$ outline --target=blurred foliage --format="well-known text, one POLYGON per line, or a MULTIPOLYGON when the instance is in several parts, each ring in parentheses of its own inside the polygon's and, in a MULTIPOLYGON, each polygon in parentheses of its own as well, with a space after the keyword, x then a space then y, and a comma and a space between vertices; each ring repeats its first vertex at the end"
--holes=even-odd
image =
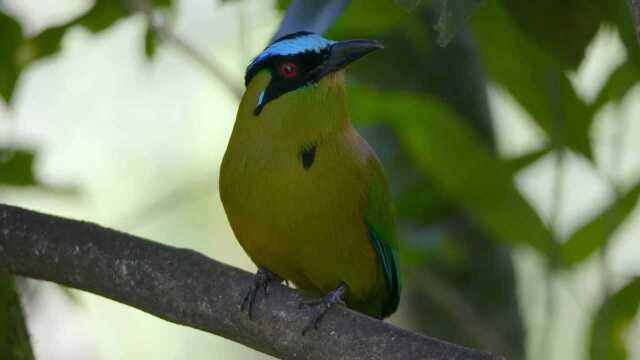
POLYGON ((479 48, 483 61, 492 79, 502 85, 527 111, 550 138, 562 138, 562 142, 573 150, 591 159, 591 147, 589 139, 589 131, 593 118, 593 111, 578 97, 567 76, 560 72, 561 67, 557 59, 544 52, 521 33, 514 21, 502 7, 496 4, 492 6, 484 6, 479 8, 473 20, 473 28, 480 44, 479 48), (556 128, 560 122, 564 125, 561 129, 556 128))
POLYGON ((13 277, 5 273, 0 272, 0 353, 3 359, 20 360, 33 360, 34 356, 31 349, 28 333, 25 324, 22 308, 13 277))
POLYGON ((147 29, 145 33, 145 42, 144 40, 145 48, 145 54, 148 59, 152 59, 155 54, 157 46, 158 38, 157 32, 151 27, 154 25, 148 25, 147 29))
POLYGON ((96 0, 94 5, 86 14, 75 20, 73 25, 80 24, 93 32, 98 32, 107 28, 120 19, 128 15, 130 8, 125 1, 115 0, 96 0))
POLYGON ((598 95, 592 106, 594 109, 598 109, 610 102, 619 102, 633 86, 637 84, 640 78, 640 67, 628 60, 617 68, 610 76, 608 80, 598 95))
POLYGON ((547 147, 539 150, 533 151, 529 153, 515 157, 504 160, 505 163, 513 175, 550 153, 551 149, 547 147))
POLYGON ((538 46, 552 58, 555 65, 564 70, 576 68, 582 60, 586 48, 600 27, 602 19, 608 17, 607 14, 611 12, 611 1, 607 0, 584 1, 580 0, 540 0, 536 1, 518 0, 503 0, 505 8, 517 26, 534 44, 538 46))
POLYGON ((631 321, 640 308, 640 278, 636 278, 610 297, 602 306, 599 310, 592 324, 590 342, 590 359, 595 360, 605 359, 612 360, 622 360, 627 358, 627 352, 625 343, 631 321))
POLYGON ((528 244, 543 252, 548 252, 550 235, 547 229, 537 215, 516 189, 511 178, 511 172, 479 138, 467 124, 438 100, 408 93, 396 93, 389 91, 377 91, 353 86, 349 92, 351 99, 350 110, 355 118, 386 121, 394 129, 417 168, 436 183, 440 191, 461 206, 487 233, 508 244, 528 244), (465 166, 452 166, 452 164, 465 164, 465 166))
MULTIPOLYGON (((48 56, 54 54, 60 50, 60 42, 66 31, 75 26, 82 26, 93 32, 98 32, 107 29, 117 21, 138 12, 147 12, 164 11, 173 5, 173 0, 153 0, 132 2, 121 0, 97 0, 93 6, 84 14, 64 24, 48 28, 31 38, 24 38, 21 26, 18 21, 2 11, 0 6, 0 33, 4 35, 0 41, 0 96, 10 103, 16 82, 24 66, 48 56), (147 10, 144 4, 148 6, 147 10)), ((145 53, 150 56, 154 54, 155 44, 155 34, 148 34, 154 31, 150 23, 145 44, 145 53)))
POLYGON ((20 46, 23 40, 23 36, 21 28, 16 20, 1 12, 0 13, 0 34, 2 34, 2 38, 0 41, 0 95, 8 100, 13 92, 18 77, 20 73, 21 67, 18 62, 19 52, 20 46))
MULTIPOLYGON (((428 278, 437 291, 422 283, 407 290, 422 326, 428 332, 461 343, 504 353, 515 359, 523 356, 524 331, 518 311, 510 248, 527 245, 545 255, 559 258, 564 267, 576 266, 603 249, 636 206, 640 193, 640 185, 626 192, 557 247, 551 246, 551 231, 515 187, 513 178, 518 172, 553 151, 566 148, 593 162, 593 145, 589 136, 596 113, 607 104, 620 101, 640 79, 640 54, 625 1, 544 0, 540 1, 510 0, 386 0, 348 1, 294 0, 278 0, 277 7, 288 10, 279 33, 308 29, 322 31, 335 22, 327 34, 332 38, 366 37, 383 39, 387 50, 365 59, 352 72, 355 85, 350 87, 349 96, 352 116, 369 141, 378 149, 388 171, 403 230, 403 258, 409 258, 416 283, 428 278), (505 89, 544 131, 549 140, 545 147, 513 159, 501 159, 495 152, 486 89, 487 80, 505 89), (567 75, 581 64, 588 45, 602 25, 617 28, 629 58, 612 73, 592 103, 579 97, 567 75), (483 331, 456 320, 456 310, 479 317, 479 322, 493 325, 483 331), (415 308, 425 302, 434 306, 415 308)), ((152 59, 159 41, 154 14, 173 10, 173 0, 97 0, 87 12, 63 24, 50 27, 33 36, 25 36, 19 21, 0 10, 0 95, 9 105, 21 74, 31 64, 60 51, 60 41, 69 29, 79 25, 95 33, 109 28, 119 20, 142 11, 148 20, 143 52, 152 59)), ((637 278, 607 300, 592 324, 591 358, 626 359, 622 335, 640 300, 637 278)), ((32 171, 37 153, 5 147, 0 148, 0 186, 38 186, 38 180, 32 171)), ((12 282, 3 280, 0 292, 13 289, 12 282)), ((0 322, 0 334, 9 329, 0 322)))
POLYGON ((4 149, 0 147, 0 185, 27 186, 32 185, 36 185, 36 180, 33 171, 33 165, 35 154, 31 152, 23 151, 18 151, 10 149, 4 149))
POLYGON ((627 217, 636 207, 640 193, 640 185, 637 185, 621 197, 598 215, 592 220, 576 231, 560 247, 560 258, 563 265, 568 266, 572 266, 586 259, 596 251, 604 246, 627 217))

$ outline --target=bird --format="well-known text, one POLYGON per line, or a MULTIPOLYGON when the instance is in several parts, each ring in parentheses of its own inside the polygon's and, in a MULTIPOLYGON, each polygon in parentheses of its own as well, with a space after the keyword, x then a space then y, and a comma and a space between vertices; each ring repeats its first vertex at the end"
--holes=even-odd
POLYGON ((348 110, 345 68, 354 61, 383 47, 379 41, 363 39, 333 41, 311 32, 300 31, 283 36, 270 44, 249 63, 245 75, 245 90, 239 105, 234 126, 221 165, 219 176, 220 199, 234 234, 241 246, 258 268, 254 282, 241 303, 241 311, 247 310, 251 319, 256 297, 262 289, 267 297, 270 282, 291 282, 299 289, 316 298, 302 301, 300 307, 315 309, 313 318, 303 330, 303 335, 310 329, 318 329, 318 325, 328 310, 338 303, 381 320, 397 310, 401 291, 394 209, 387 179, 380 161, 373 150, 351 123, 348 110))

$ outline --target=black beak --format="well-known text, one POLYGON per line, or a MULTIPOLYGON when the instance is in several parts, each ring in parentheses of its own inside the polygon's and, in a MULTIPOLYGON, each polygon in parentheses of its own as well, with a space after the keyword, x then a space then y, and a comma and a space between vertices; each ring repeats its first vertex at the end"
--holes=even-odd
POLYGON ((330 49, 330 53, 328 58, 321 67, 320 74, 320 78, 328 74, 344 68, 351 63, 360 58, 376 50, 382 49, 383 45, 379 41, 371 40, 357 39, 337 42, 331 45, 330 49))

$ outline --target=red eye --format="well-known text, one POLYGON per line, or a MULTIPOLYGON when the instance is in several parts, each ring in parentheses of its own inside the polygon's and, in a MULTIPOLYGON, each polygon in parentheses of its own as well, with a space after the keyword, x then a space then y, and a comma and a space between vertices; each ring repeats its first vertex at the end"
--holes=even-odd
POLYGON ((297 76, 297 67, 295 63, 291 62, 286 62, 280 66, 279 71, 280 75, 286 78, 293 78, 297 76))

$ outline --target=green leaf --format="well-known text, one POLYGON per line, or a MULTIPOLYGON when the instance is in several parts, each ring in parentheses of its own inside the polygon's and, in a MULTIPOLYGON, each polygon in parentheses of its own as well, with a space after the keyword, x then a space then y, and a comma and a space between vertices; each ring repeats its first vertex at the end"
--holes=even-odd
POLYGON ((628 1, 613 1, 608 4, 611 8, 608 14, 612 14, 609 20, 616 24, 618 31, 625 46, 629 62, 633 63, 640 70, 640 51, 638 51, 638 44, 637 35, 635 29, 635 25, 629 9, 628 1))
MULTIPOLYGON (((92 31, 96 32, 105 29, 121 18, 130 15, 130 13, 120 0, 100 0, 84 15, 73 21, 46 29, 36 36, 27 41, 31 61, 40 59, 53 54, 59 51, 61 40, 67 30, 78 24, 84 25, 92 31)), ((157 42, 156 35, 148 28, 145 37, 145 52, 149 58, 154 54, 157 42)), ((155 0, 151 3, 156 7, 166 8, 172 6, 173 0, 155 0)))
POLYGON ((21 27, 19 23, 11 17, 0 11, 0 96, 4 98, 7 103, 10 102, 14 90, 22 67, 19 62, 19 52, 23 39, 23 35, 21 27))
POLYGON ((147 59, 152 59, 156 52, 157 42, 158 41, 156 32, 155 31, 152 27, 153 26, 149 25, 146 30, 145 37, 144 42, 145 40, 145 54, 147 59))
MULTIPOLYGON (((36 36, 29 39, 24 39, 20 24, 11 17, 0 11, 0 96, 9 102, 13 93, 18 77, 25 66, 34 61, 53 54, 60 50, 60 42, 67 30, 74 26, 79 24, 94 32, 104 30, 120 19, 130 15, 131 11, 124 0, 97 0, 92 8, 85 14, 74 20, 67 23, 46 29, 36 36)), ((145 41, 145 52, 149 57, 155 50, 155 35, 148 32, 145 41)), ((156 7, 171 7, 174 0, 153 0, 152 5, 156 7)))
POLYGON ((569 80, 556 62, 520 32, 506 12, 495 2, 487 3, 477 9, 472 21, 476 36, 480 44, 479 48, 482 60, 489 72, 489 76, 507 89, 510 93, 526 110, 549 136, 552 139, 560 139, 561 142, 577 152, 591 159, 592 153, 589 138, 589 132, 593 118, 593 112, 576 94, 569 80))
POLYGON ((640 67, 637 66, 629 61, 627 61, 616 69, 610 76, 606 83, 598 95, 592 106, 594 112, 609 102, 617 102, 621 100, 633 86, 640 82, 640 67))
POLYGON ((550 246, 550 234, 536 213, 515 188, 510 171, 501 160, 497 159, 486 143, 460 118, 440 101, 430 97, 401 92, 367 90, 359 87, 353 87, 349 89, 350 109, 354 119, 383 120, 394 129, 409 156, 419 170, 433 182, 435 186, 467 213, 483 230, 508 244, 528 244, 544 253, 548 253, 550 246))
POLYGON ((31 347, 20 300, 15 286, 13 277, 6 272, 0 271, 0 353, 3 359, 22 360, 34 360, 34 356, 31 347))
POLYGON ((640 185, 637 185, 624 195, 617 201, 603 211, 591 221, 578 230, 564 243, 560 246, 560 258, 564 266, 571 266, 587 258, 597 250, 606 244, 608 240, 634 209, 638 202, 640 194, 640 185))
POLYGON ((99 32, 109 27, 118 20, 127 16, 128 16, 129 12, 123 0, 96 0, 94 5, 86 14, 79 18, 76 22, 84 26, 92 32, 99 32))
POLYGON ((442 0, 438 21, 434 28, 439 32, 437 43, 443 47, 447 46, 454 36, 465 24, 478 5, 483 0, 456 0, 452 1, 446 0, 442 0))
POLYGON ((35 154, 31 152, 23 151, 17 151, 0 148, 0 185, 25 186, 36 185, 36 180, 33 173, 33 165, 35 154))
POLYGON ((623 360, 627 359, 627 352, 625 344, 625 339, 630 325, 640 305, 640 278, 636 278, 620 290, 611 296, 608 300, 599 310, 591 327, 590 342, 590 358, 593 360, 605 359, 610 360, 623 360))
POLYGON ((589 1, 577 0, 503 0, 506 9, 522 32, 544 50, 563 70, 574 69, 580 64, 584 56, 585 50, 595 35, 599 28, 602 20, 610 10, 611 6, 611 0, 593 0, 589 1))
POLYGON ((375 38, 389 30, 407 26, 413 24, 417 24, 416 17, 405 11, 393 1, 383 0, 372 0, 368 1, 352 1, 349 5, 337 20, 333 27, 328 31, 328 37, 338 39, 342 38, 346 34, 357 34, 358 37, 371 37, 375 38))
POLYGON ((58 52, 61 47, 60 43, 62 38, 71 25, 70 24, 66 24, 49 28, 40 33, 36 36, 27 40, 27 45, 30 50, 30 61, 40 59, 58 52))
POLYGON ((505 164, 510 170, 512 174, 516 173, 530 165, 546 155, 552 150, 548 148, 544 148, 513 158, 504 160, 505 164))

